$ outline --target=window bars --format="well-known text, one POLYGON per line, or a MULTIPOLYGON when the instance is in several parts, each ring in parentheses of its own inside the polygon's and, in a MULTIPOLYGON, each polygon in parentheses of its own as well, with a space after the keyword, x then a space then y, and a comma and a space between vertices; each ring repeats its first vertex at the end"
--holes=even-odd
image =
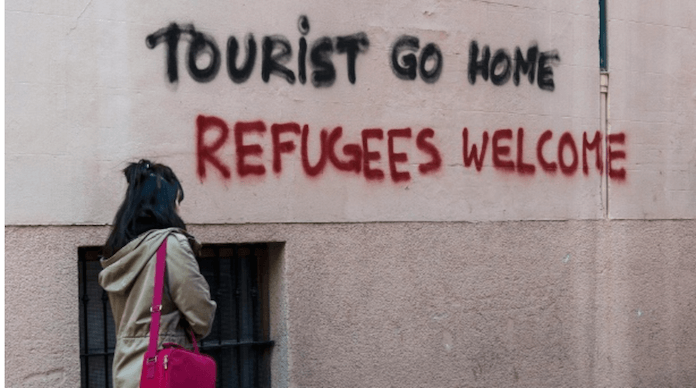
MULTIPOLYGON (((268 309, 268 250, 266 244, 212 244, 203 246, 203 252, 198 261, 202 273, 210 285, 211 295, 218 305, 215 319, 210 335, 200 342, 200 351, 214 357, 218 366, 216 387, 270 387, 270 353, 273 343, 270 339, 268 309)), ((79 259, 80 311, 80 351, 82 387, 112 387, 111 368, 116 340, 114 330, 114 323, 107 295, 96 282, 101 267, 98 261, 100 247, 80 247, 78 251, 79 259)))

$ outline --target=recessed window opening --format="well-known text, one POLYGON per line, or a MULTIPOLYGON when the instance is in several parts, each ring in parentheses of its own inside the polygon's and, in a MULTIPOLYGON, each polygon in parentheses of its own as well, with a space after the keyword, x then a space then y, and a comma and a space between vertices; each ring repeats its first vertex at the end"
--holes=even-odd
MULTIPOLYGON (((270 339, 268 280, 269 263, 268 244, 203 244, 202 254, 198 259, 201 272, 208 282, 212 297, 217 304, 216 316, 210 335, 198 344, 201 351, 214 357, 218 366, 216 387, 270 387, 270 353, 274 343, 270 339)), ((111 368, 116 340, 114 322, 107 294, 98 284, 100 247, 78 247, 79 287, 80 354, 82 387, 112 387, 111 368)))

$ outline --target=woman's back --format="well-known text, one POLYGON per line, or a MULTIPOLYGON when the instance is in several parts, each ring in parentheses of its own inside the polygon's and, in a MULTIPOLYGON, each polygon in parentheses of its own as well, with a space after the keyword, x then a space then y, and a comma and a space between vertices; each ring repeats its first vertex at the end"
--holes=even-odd
POLYGON ((210 331, 215 314, 216 304, 210 298, 208 284, 200 273, 188 236, 185 232, 176 228, 147 231, 107 259, 102 259, 101 263, 104 269, 100 272, 99 283, 108 292, 115 322, 117 342, 113 361, 113 379, 115 387, 137 387, 141 369, 143 357, 148 345, 151 316, 150 311, 154 286, 156 252, 162 242, 167 238, 167 250, 166 269, 161 311, 159 343, 172 342, 185 346, 191 344, 186 335, 186 328, 190 327, 198 337, 205 337, 210 331))

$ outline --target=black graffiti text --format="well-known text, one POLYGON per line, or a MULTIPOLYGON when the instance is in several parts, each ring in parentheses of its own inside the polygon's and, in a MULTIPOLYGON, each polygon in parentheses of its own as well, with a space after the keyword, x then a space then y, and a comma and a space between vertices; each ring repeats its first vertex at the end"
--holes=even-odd
POLYGON ((475 85, 478 75, 485 81, 490 80, 495 86, 501 86, 505 84, 512 78, 514 85, 518 86, 521 81, 521 74, 526 74, 530 84, 534 84, 535 76, 539 89, 551 91, 555 88, 552 65, 560 61, 560 56, 556 50, 540 52, 536 44, 532 44, 524 54, 518 46, 515 50, 514 59, 506 49, 497 49, 492 56, 490 48, 487 44, 480 50, 477 41, 471 41, 469 48, 468 75, 469 84, 475 85))
MULTIPOLYGON (((306 36, 311 29, 307 17, 303 15, 299 17, 298 28, 301 35, 298 41, 298 52, 296 58, 296 67, 290 64, 293 59, 293 45, 285 35, 266 35, 261 40, 261 79, 268 84, 274 75, 293 85, 297 80, 301 84, 305 84, 308 77, 307 58, 311 66, 310 81, 317 88, 330 86, 338 79, 334 63, 334 55, 345 55, 348 81, 352 84, 356 84, 356 59, 369 48, 369 40, 364 32, 335 37, 323 36, 316 39, 309 48, 306 36)), ((174 22, 169 25, 147 36, 145 45, 152 50, 164 42, 167 80, 171 83, 177 83, 179 79, 178 58, 179 42, 187 39, 189 45, 185 63, 191 78, 200 83, 210 82, 218 75, 222 61, 222 54, 215 39, 211 36, 198 30, 191 24, 180 26, 174 22)), ((238 84, 246 82, 253 72, 256 63, 258 46, 255 36, 249 32, 243 41, 245 54, 242 59, 240 43, 235 36, 230 36, 227 41, 226 50, 226 70, 231 81, 238 84)))
POLYGON ((391 66, 394 73, 398 78, 405 80, 415 80, 418 72, 422 80, 428 83, 433 83, 438 80, 442 71, 443 63, 443 56, 439 47, 433 43, 426 44, 420 52, 420 57, 415 56, 419 49, 420 43, 418 37, 407 35, 403 35, 396 40, 392 47, 391 54, 391 66))

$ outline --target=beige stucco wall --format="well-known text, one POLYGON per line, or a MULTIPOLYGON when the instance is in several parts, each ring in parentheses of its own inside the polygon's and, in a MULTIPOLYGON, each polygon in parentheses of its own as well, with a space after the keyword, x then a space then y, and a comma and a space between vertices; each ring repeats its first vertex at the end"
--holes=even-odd
POLYGON ((77 247, 102 244, 126 185, 119 170, 143 156, 172 165, 187 189, 182 215, 203 243, 281 242, 271 275, 274 386, 281 387, 640 386, 693 386, 696 379, 696 243, 696 2, 689 0, 652 1, 613 0, 608 3, 608 89, 600 89, 598 1, 446 0, 321 2, 209 2, 203 6, 184 1, 6 1, 6 384, 12 387, 79 386, 77 247), (365 32, 371 47, 356 58, 356 83, 347 80, 346 54, 334 54, 337 76, 331 88, 288 82, 273 74, 267 83, 261 79, 261 40, 276 33, 288 38, 294 53, 287 66, 298 76, 299 15, 307 15, 312 28, 306 36, 310 50, 316 39, 365 32), (381 157, 366 164, 385 173, 384 180, 369 180, 367 174, 341 171, 330 160, 319 176, 309 176, 302 162, 301 136, 284 132, 280 141, 293 141, 296 149, 281 155, 282 171, 273 172, 271 124, 290 122, 311 127, 307 158, 314 164, 319 158, 319 130, 343 126, 343 136, 335 148, 339 154, 347 142, 363 147, 363 129, 382 128, 384 139, 369 139, 369 147, 381 157), (551 65, 555 87, 552 92, 525 81, 496 86, 478 76, 474 85, 466 78, 470 43, 511 52, 537 44, 540 51, 557 51, 560 60, 551 65), (192 25, 215 40, 222 53, 221 71, 211 82, 196 82, 185 68, 189 40, 181 39, 178 58, 179 82, 168 82, 164 43, 149 49, 145 37, 173 22, 192 25), (394 43, 401 35, 419 36, 421 48, 433 41, 443 52, 444 68, 436 83, 396 78, 388 60, 394 43), (540 152, 546 160, 558 162, 557 144, 565 132, 580 146, 583 134, 602 136, 602 169, 596 169, 592 150, 586 175, 581 160, 573 173, 545 172, 539 158, 539 140, 548 129, 553 137, 540 152), (228 180, 206 159, 207 176, 199 174, 197 140, 210 147, 217 132, 198 137, 198 115, 219 117, 229 125, 229 140, 213 154, 231 170, 228 180), (240 40, 252 32, 258 45, 256 64, 248 81, 232 83, 225 69, 226 40, 232 35, 240 40), (249 156, 246 163, 265 166, 265 176, 239 176, 234 123, 261 120, 269 127, 263 135, 247 134, 244 143, 263 146, 262 156, 249 156), (410 180, 395 182, 389 166, 387 130, 412 127, 411 139, 396 138, 395 151, 409 155, 397 170, 410 173, 410 180), (480 172, 462 159, 463 127, 480 147, 485 130, 491 136, 480 172), (439 170, 424 175, 419 169, 430 157, 415 137, 426 126, 435 130, 431 142, 443 160, 439 170), (494 131, 510 129, 513 138, 499 137, 498 155, 503 162, 534 164, 534 175, 494 167, 492 146, 494 131), (614 151, 613 168, 625 176, 609 174, 608 151, 614 151))
MULTIPOLYGON (((7 194, 7 222, 14 225, 53 224, 109 224, 124 190, 124 181, 114 173, 133 160, 147 156, 172 166, 184 183, 191 206, 183 208, 187 221, 199 223, 293 222, 462 221, 602 218, 605 205, 603 170, 582 171, 582 134, 592 137, 600 128, 596 2, 448 1, 377 2, 365 0, 346 2, 296 2, 218 1, 195 7, 188 1, 122 2, 69 0, 59 4, 8 1, 7 84, 7 183, 14 189, 7 194), (168 81, 167 44, 147 45, 146 38, 173 24, 201 32, 220 49, 220 67, 214 78, 198 82, 189 74, 190 33, 182 33, 177 52, 177 82, 168 81), (291 142, 296 149, 280 154, 280 171, 274 171, 272 124, 291 122, 308 127, 307 158, 313 167, 321 157, 320 131, 342 127, 342 135, 331 148, 344 164, 353 157, 342 148, 351 143, 365 155, 358 164, 359 172, 343 171, 330 159, 316 177, 304 169, 300 133, 281 133, 278 142, 291 142), (398 40, 404 35, 418 38, 419 48, 399 53, 400 67, 409 53, 420 60, 431 42, 443 54, 441 75, 428 84, 420 71, 412 81, 397 77, 390 57, 398 40), (265 83, 262 78, 263 38, 284 36, 293 51, 284 64, 296 77, 293 83, 273 73, 265 83), (228 38, 235 37, 241 48, 252 33, 258 50, 249 80, 233 83, 227 71, 228 38), (331 40, 336 78, 331 86, 315 87, 310 78, 320 67, 313 64, 311 52, 322 37, 331 40), (564 152, 570 173, 546 172, 537 157, 537 142, 548 129, 552 136, 541 152, 551 164, 558 159, 559 140, 567 132, 577 148, 573 157, 569 143, 564 152), (355 83, 349 81, 347 54, 338 52, 338 38, 363 33, 370 45, 355 58, 355 83), (491 52, 486 72, 502 76, 498 87, 479 71, 474 81, 469 81, 470 50, 474 43, 480 48, 473 62, 482 60, 486 46, 491 52), (304 14, 309 21, 306 83, 299 82, 300 31, 297 20, 304 14), (523 71, 519 85, 514 84, 516 49, 525 55, 536 46, 532 84, 523 71), (481 170, 463 160, 464 127, 468 132, 467 155, 476 143, 480 157, 484 136, 489 136, 481 170), (266 132, 249 132, 237 139, 236 123, 263 121, 266 132), (227 139, 217 148, 213 145, 223 136, 222 125, 200 125, 199 117, 220 119, 229 128, 227 139), (50 190, 62 198, 83 198, 56 206, 52 196, 31 197, 30 193, 50 190), (389 130, 411 128, 411 135, 393 137, 393 157, 389 157, 389 130), (535 167, 534 175, 500 167, 521 162, 535 167), (242 164, 265 168, 263 175, 243 175, 242 164), (244 146, 261 147, 261 152, 238 159, 244 146), (425 173, 420 168, 435 161, 435 149, 441 162, 425 173), (227 178, 212 160, 230 170, 227 178), (491 71, 497 52, 502 61, 491 71), (434 135, 418 138, 429 127, 434 135), (504 78, 505 58, 511 61, 504 78)), ((202 53, 195 65, 205 69, 211 58, 202 53)), ((236 60, 239 67, 246 55, 245 49, 236 60)), ((592 164, 596 150, 588 152, 592 164)))
MULTIPOLYGON (((198 223, 555 220, 576 219, 693 219, 696 215, 696 99, 695 4, 691 0, 649 1, 612 1, 608 3, 609 103, 600 98, 598 1, 534 2, 528 0, 371 2, 211 2, 196 8, 186 1, 135 2, 70 0, 58 2, 7 1, 6 176, 6 223, 14 225, 109 224, 125 185, 116 172, 129 162, 147 156, 172 166, 185 184, 192 205, 183 210, 187 220, 198 223), (468 78, 472 43, 490 47, 492 58, 500 49, 511 57, 534 46, 557 59, 546 63, 555 87, 552 91, 539 87, 539 73, 531 85, 522 73, 519 86, 511 78, 498 87, 478 73, 473 84, 468 78), (280 153, 280 171, 275 173, 271 125, 290 122, 309 126, 307 157, 311 165, 320 159, 319 130, 343 127, 343 134, 334 147, 339 160, 350 160, 341 147, 349 143, 373 153, 359 173, 342 171, 329 160, 318 176, 310 176, 304 169, 300 134, 282 133, 278 141, 294 144, 295 150, 280 153), (207 82, 193 80, 186 60, 191 38, 185 33, 178 46, 178 82, 168 82, 165 42, 149 48, 145 38, 170 25, 193 26, 220 48, 220 71, 207 82), (364 32, 370 46, 355 59, 355 83, 349 82, 346 54, 334 51, 331 57, 337 74, 331 87, 313 86, 311 48, 320 38, 345 36, 364 32), (427 43, 437 44, 442 54, 442 72, 435 82, 398 79, 389 58, 394 45, 403 34, 419 38, 420 49, 403 52, 421 55, 427 43), (309 19, 307 66, 308 81, 290 83, 274 74, 264 83, 261 73, 262 39, 267 36, 285 36, 293 51, 285 65, 299 79, 299 41, 303 36, 297 25, 301 14, 309 19), (227 74, 227 39, 233 36, 240 42, 253 33, 258 48, 254 67, 248 80, 235 84, 227 74), (220 136, 218 127, 202 132, 198 116, 221 118, 229 126, 229 138, 211 154, 231 172, 227 179, 197 147, 197 140, 208 150, 220 136), (237 147, 241 144, 261 146, 261 155, 247 155, 242 163, 266 168, 263 175, 240 176, 237 147), (424 174, 419 169, 433 157, 416 139, 423 128, 432 128, 434 135, 426 140, 441 156, 440 168, 424 174), (598 130, 603 142, 601 168, 594 167, 595 148, 588 151, 588 173, 583 172, 583 135, 591 141, 598 130), (390 168, 388 130, 411 127, 411 137, 394 137, 394 152, 408 159, 395 161, 395 174, 390 168), (236 123, 260 120, 266 125, 266 133, 247 133, 239 143, 234 137, 236 123), (462 155, 476 143, 480 153, 485 132, 490 138, 480 171, 462 155), (568 141, 559 159, 559 143, 566 132, 576 146, 576 158, 568 141), (364 129, 381 128, 383 138, 364 138, 364 129), (368 178, 365 166, 385 173, 382 180, 368 178), (545 170, 541 159, 557 165, 553 173, 545 170), (535 168, 533 175, 516 168, 527 163, 535 168), (406 181, 394 181, 396 173, 410 173, 406 181), (566 175, 560 171, 561 158, 569 168, 566 175), (468 130, 468 147, 463 144, 463 128, 468 130), (547 130, 552 138, 540 143, 547 130), (500 166, 514 164, 512 172, 500 166)), ((207 57, 203 54, 196 66, 204 69, 207 57)))
POLYGON ((696 3, 692 1, 653 2, 649 1, 607 1, 608 28, 609 86, 610 93, 609 115, 610 131, 625 131, 631 150, 627 155, 626 170, 630 177, 627 184, 610 182, 610 215, 616 218, 644 219, 679 218, 692 219, 696 216, 696 3))
MULTIPOLYGON (((420 387, 505 386, 538 387, 619 387, 692 386, 696 378, 696 313, 692 306, 696 298, 696 221, 566 221, 562 222, 455 223, 294 224, 191 226, 191 231, 205 243, 264 241, 285 242, 281 257, 272 266, 273 376, 275 387, 386 387, 391 386, 420 387)), ((79 385, 79 359, 77 246, 102 244, 108 230, 103 227, 9 227, 6 232, 6 377, 7 387, 75 387, 79 385)))

